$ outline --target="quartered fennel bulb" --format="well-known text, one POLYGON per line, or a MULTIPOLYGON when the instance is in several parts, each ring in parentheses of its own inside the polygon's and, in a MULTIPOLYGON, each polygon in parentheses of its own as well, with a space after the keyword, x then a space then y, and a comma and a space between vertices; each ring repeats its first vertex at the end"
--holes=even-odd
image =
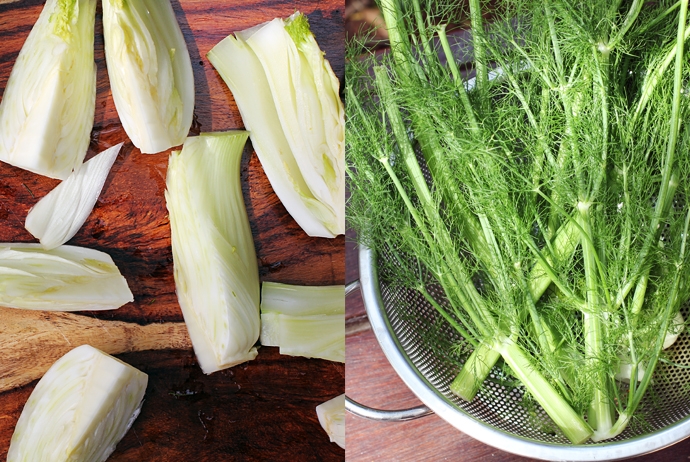
POLYGON ((273 188, 287 210, 309 236, 332 237, 344 233, 345 222, 344 197, 345 176, 344 155, 344 110, 338 94, 339 83, 310 31, 306 16, 296 13, 286 20, 278 18, 228 37, 215 46, 208 54, 209 59, 231 90, 235 99, 258 156, 273 188))
POLYGON ((345 419, 345 395, 342 394, 317 406, 316 410, 319 421, 321 425, 329 436, 331 442, 338 444, 341 448, 345 449, 345 434, 346 430, 345 419))
POLYGON ((123 127, 135 146, 143 153, 157 153, 183 143, 188 134, 191 124, 194 105, 194 81, 188 50, 169 0, 103 0, 103 23, 107 66, 114 101, 123 127))
POLYGON ((65 461, 82 462, 98 462, 106 460, 129 429, 139 414, 149 377, 137 369, 89 345, 82 345, 70 351, 53 364, 36 386, 29 398, 15 427, 7 457, 7 462, 60 462, 65 461))
POLYGON ((123 142, 104 151, 85 162, 81 168, 73 173, 32 207, 27 216, 25 226, 30 233, 40 240, 42 246, 48 250, 55 248, 65 243, 75 235, 85 222, 92 210, 106 181, 109 172, 123 144, 123 142))
POLYGON ((300 286, 269 282, 264 282, 262 286, 260 343, 265 346, 279 346, 281 354, 325 359, 340 362, 345 362, 345 289, 344 285, 324 286, 300 286))
POLYGON ((240 185, 240 160, 249 133, 242 131, 231 131, 223 133, 207 133, 186 139, 182 152, 173 152, 170 157, 167 178, 166 200, 171 224, 174 273, 178 298, 200 366, 206 374, 256 358, 257 351, 254 345, 259 336, 260 323, 258 266, 250 227, 240 185))
POLYGON ((12 70, 0 104, 0 160, 21 168, 53 178, 65 179, 74 170, 78 169, 86 154, 94 119, 96 88, 96 67, 94 61, 94 29, 96 0, 48 0, 22 48, 12 70))
POLYGON ((133 300, 133 296, 124 277, 120 273, 110 256, 97 250, 71 246, 63 246, 47 251, 37 244, 2 243, 0 247, 0 306, 13 308, 58 311, 74 311, 115 309, 133 300))

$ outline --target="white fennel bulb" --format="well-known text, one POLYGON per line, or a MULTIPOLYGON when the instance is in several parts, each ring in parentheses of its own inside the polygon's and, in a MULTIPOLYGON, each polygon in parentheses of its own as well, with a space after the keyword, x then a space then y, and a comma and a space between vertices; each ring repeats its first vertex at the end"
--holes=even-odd
POLYGON ((345 449, 345 436, 346 432, 345 417, 345 395, 343 394, 323 403, 316 407, 317 416, 321 425, 329 436, 331 442, 337 443, 341 448, 345 449))
POLYGON ((261 309, 261 328, 260 341, 263 346, 279 346, 281 354, 325 359, 340 362, 345 362, 345 289, 344 285, 322 286, 300 286, 265 281, 262 286, 261 309))
POLYGON ((96 0, 48 0, 22 48, 12 70, 0 104, 0 160, 21 168, 52 178, 64 179, 81 165, 87 151, 94 119, 96 88, 96 67, 94 61, 94 29, 96 0))
POLYGON ((7 462, 64 462, 100 462, 106 460, 129 429, 139 414, 148 380, 146 374, 119 360, 88 345, 82 345, 70 351, 53 364, 36 386, 24 407, 12 437, 7 457, 7 462))
POLYGON ((254 345, 258 338, 260 328, 258 263, 240 183, 240 160, 249 133, 242 131, 232 131, 223 133, 207 133, 186 139, 181 152, 173 152, 170 157, 167 178, 166 200, 171 224, 174 273, 178 298, 200 366, 206 374, 256 358, 257 351, 254 345))
POLYGON ((194 105, 194 80, 188 49, 169 0, 103 0, 103 23, 107 66, 114 102, 125 131, 135 146, 143 153, 157 153, 182 144, 187 136, 191 125, 194 105))
POLYGON ((79 170, 74 172, 66 179, 34 205, 27 215, 25 227, 32 235, 39 239, 42 246, 48 250, 55 248, 65 243, 75 235, 85 222, 92 210, 106 181, 109 172, 118 155, 123 142, 104 151, 85 162, 79 170))
POLYGON ((52 250, 45 250, 38 244, 1 243, 0 248, 0 306, 13 308, 58 311, 74 311, 115 309, 133 300, 133 296, 124 277, 120 273, 110 256, 97 250, 64 245, 52 250))
POLYGON ((278 18, 225 38, 209 52, 207 56, 231 90, 260 161, 274 190, 287 210, 309 236, 334 237, 345 232, 344 109, 338 93, 339 83, 313 36, 305 16, 298 12, 286 20, 278 18))

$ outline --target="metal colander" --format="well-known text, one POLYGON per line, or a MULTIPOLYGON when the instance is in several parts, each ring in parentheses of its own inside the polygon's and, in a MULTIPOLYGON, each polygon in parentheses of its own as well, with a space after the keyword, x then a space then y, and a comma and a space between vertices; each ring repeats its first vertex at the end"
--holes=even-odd
MULTIPOLYGON (((442 320, 435 309, 415 291, 387 285, 385 271, 378 275, 375 254, 363 247, 360 251, 360 281, 366 310, 376 337, 392 366, 418 398, 435 413, 463 432, 489 445, 520 455, 547 460, 614 460, 648 453, 676 443, 690 435, 690 368, 682 368, 659 362, 655 374, 655 379, 638 411, 645 418, 634 422, 619 436, 606 442, 572 445, 555 427, 548 416, 537 404, 526 408, 523 404, 524 389, 520 386, 507 385, 498 380, 501 370, 495 367, 481 392, 469 404, 452 393, 448 387, 459 371, 458 361, 449 356, 449 345, 463 341, 459 334, 442 320)), ((670 360, 681 365, 690 364, 690 336, 685 330, 669 351, 670 360)), ((384 260, 387 255, 383 254, 377 257, 384 260)), ((687 317, 687 305, 683 314, 687 317)))

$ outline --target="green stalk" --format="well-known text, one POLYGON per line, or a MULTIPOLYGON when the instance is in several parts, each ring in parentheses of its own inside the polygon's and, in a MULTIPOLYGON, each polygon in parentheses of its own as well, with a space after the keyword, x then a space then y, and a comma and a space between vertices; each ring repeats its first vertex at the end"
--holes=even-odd
POLYGON ((479 126, 473 109, 470 102, 465 86, 463 82, 448 41, 446 33, 446 25, 442 25, 438 31, 438 36, 449 67, 458 91, 464 109, 470 123, 470 127, 474 134, 479 134, 479 126))
MULTIPOLYGON (((663 75, 675 58, 677 63, 679 56, 682 60, 684 43, 690 36, 690 27, 684 30, 682 38, 679 39, 669 51, 659 65, 655 68, 647 70, 646 77, 642 88, 642 92, 629 126, 635 127, 637 120, 646 106, 652 94, 660 82, 663 75)), ((629 133, 628 143, 634 135, 633 133, 629 133)))
MULTIPOLYGON (((487 255, 486 245, 483 241, 476 218, 467 210, 462 207, 461 194, 455 182, 452 178, 447 163, 441 154, 442 150, 437 137, 433 131, 425 130, 420 128, 424 122, 416 113, 412 111, 411 116, 413 128, 430 172, 437 184, 442 184, 446 203, 455 208, 461 216, 462 234, 472 250, 481 255, 487 255)), ((412 81, 412 76, 417 75, 420 79, 420 83, 424 81, 423 71, 418 67, 411 58, 410 42, 405 39, 405 28, 397 0, 381 0, 381 7, 389 32, 389 36, 393 57, 396 64, 402 71, 396 73, 405 85, 420 85, 412 81)), ((453 63, 452 54, 448 54, 448 61, 453 63)), ((423 28, 420 12, 417 18, 423 28)))
POLYGON ((580 235, 577 227, 571 220, 567 220, 561 228, 557 232, 552 245, 553 249, 552 254, 545 257, 545 262, 538 261, 533 268, 530 274, 529 289, 534 302, 539 300, 554 279, 557 279, 555 274, 547 269, 556 261, 563 260, 568 256, 572 256, 579 242, 580 235))
POLYGON ((686 28, 688 0, 681 0, 681 8, 679 14, 679 23, 675 49, 674 85, 671 116, 669 133, 663 165, 660 188, 653 216, 644 242, 633 271, 633 275, 619 292, 616 298, 616 305, 618 306, 636 283, 637 277, 642 277, 647 257, 655 237, 659 235, 660 229, 660 223, 666 214, 666 206, 670 203, 671 197, 669 193, 676 190, 671 183, 676 146, 679 134, 680 120, 680 107, 682 87, 684 44, 690 32, 690 28, 686 28))
MULTIPOLYGON (((484 37, 483 22, 481 6, 481 0, 469 0, 470 12, 470 18, 473 37, 474 58, 476 73, 476 87, 480 94, 484 95, 488 86, 488 69, 486 59, 487 58, 484 41, 484 37)), ((485 98, 481 98, 483 110, 488 110, 488 102, 485 98)))
POLYGON ((614 37, 609 41, 608 46, 609 50, 614 49, 623 38, 638 17, 644 3, 644 0, 634 0, 626 17, 623 24, 614 37))
MULTIPOLYGON (((602 432, 596 431, 592 436, 592 440, 596 442, 616 437, 625 430, 630 420, 640 403, 649 385, 660 356, 665 338, 668 330, 672 312, 677 308, 679 302, 678 298, 681 281, 681 277, 684 264, 687 239, 688 233, 690 230, 690 208, 689 208, 685 219, 683 236, 675 275, 672 287, 667 299, 667 303, 662 316, 662 320, 650 360, 644 375, 639 385, 635 391, 631 392, 630 399, 628 406, 624 412, 620 414, 615 424, 606 432, 602 432)), ((631 375, 631 383, 635 380, 637 373, 635 367, 632 372, 636 375, 631 375)), ((684 7, 687 8, 687 0, 683 0, 684 7)))
MULTIPOLYGON (((459 299, 465 310, 475 324, 480 330, 483 335, 488 335, 489 331, 484 320, 475 309, 474 305, 466 295, 464 290, 458 284, 452 276, 451 271, 443 260, 439 263, 444 267, 440 274, 444 275, 439 282, 443 285, 446 292, 455 294, 459 299)), ((388 157, 379 159, 384 166, 417 226, 430 248, 436 248, 437 244, 432 234, 428 229, 423 219, 412 203, 403 186, 391 166, 388 157)))
MULTIPOLYGON (((485 336, 496 330, 496 323, 473 284, 469 275, 465 274, 460 265, 455 260, 459 259, 447 229, 444 225, 439 213, 438 207, 434 201, 410 143, 401 117, 399 108, 393 99, 393 91, 385 68, 377 65, 374 70, 378 90, 396 140, 423 212, 429 223, 439 225, 428 231, 434 235, 440 246, 446 252, 439 252, 439 255, 446 255, 442 263, 449 265, 449 277, 454 277, 460 285, 454 285, 456 295, 460 298, 461 303, 472 317, 472 319, 485 336)), ((389 165, 388 169, 392 172, 389 165)))
POLYGON ((415 18, 417 25, 418 32, 420 36, 425 56, 429 63, 435 55, 431 46, 429 37, 427 34, 426 27, 423 19, 419 0, 413 0, 413 5, 415 18))
POLYGON ((471 335, 461 326, 458 323, 429 293, 424 285, 420 284, 417 289, 424 297, 442 316, 464 339, 474 347, 477 348, 479 344, 478 344, 473 335, 471 335))
POLYGON ((482 384, 490 373, 495 364, 501 356, 499 352, 495 350, 492 342, 481 342, 466 361, 460 372, 453 381, 450 386, 450 390, 456 395, 469 402, 473 400, 482 384))
POLYGON ((400 10, 398 6, 398 0, 380 0, 381 8, 389 37, 390 47, 395 60, 398 66, 401 67, 406 75, 412 76, 412 64, 409 60, 410 52, 410 44, 406 37, 406 33, 400 10))
MULTIPOLYGON (((539 300, 554 280, 560 285, 560 282, 551 268, 554 261, 560 261, 573 254, 579 242, 579 228, 571 221, 567 221, 557 233, 552 245, 553 249, 551 255, 537 261, 532 270, 528 281, 529 291, 533 301, 532 306, 539 300)), ((497 352, 489 353, 484 350, 489 347, 485 345, 482 350, 470 356, 459 374, 452 383, 451 390, 459 396, 468 401, 472 400, 500 356, 497 352)), ((535 311, 530 310, 532 322, 541 322, 535 311)), ((555 353, 554 345, 549 345, 546 352, 555 353)), ((546 334, 546 325, 539 330, 546 334)))
POLYGON ((649 30, 665 20, 667 16, 673 13, 676 9, 680 7, 681 1, 677 1, 677 2, 666 10, 656 18, 643 26, 637 31, 639 35, 640 34, 649 30))
MULTIPOLYGON (((633 297, 632 306, 633 326, 636 326, 638 314, 641 310, 645 297, 651 269, 648 264, 644 269, 637 283, 633 297)), ((678 185, 679 184, 677 174, 673 173, 669 182, 669 187, 668 192, 664 200, 665 202, 663 206, 663 215, 666 216, 672 204, 672 200, 678 185)))
POLYGON ((529 358, 521 348, 512 340, 506 337, 495 340, 494 349, 498 351, 517 377, 568 439, 574 444, 581 444, 588 440, 593 433, 590 427, 572 408, 567 402, 534 366, 529 358))
MULTIPOLYGON (((586 308, 584 315, 585 359, 594 363, 601 360, 604 346, 601 303, 597 280, 597 270, 595 258, 595 251, 591 238, 585 240, 584 236, 592 237, 589 209, 592 204, 580 202, 578 206, 580 225, 583 231, 582 245, 586 288, 586 308)), ((594 379, 594 393, 589 412, 589 424, 599 432, 607 432, 613 424, 612 419, 612 410, 607 391, 607 376, 604 371, 597 370, 594 379)))

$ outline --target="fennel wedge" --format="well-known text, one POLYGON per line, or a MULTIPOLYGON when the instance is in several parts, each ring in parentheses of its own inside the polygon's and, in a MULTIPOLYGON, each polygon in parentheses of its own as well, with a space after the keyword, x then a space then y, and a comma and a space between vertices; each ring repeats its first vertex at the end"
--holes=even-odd
POLYGON ((342 394, 317 406, 316 411, 319 421, 322 427, 328 435, 331 442, 338 444, 341 448, 345 449, 346 434, 345 415, 345 395, 342 394))
POLYGON ((344 110, 338 94, 339 83, 310 31, 306 17, 298 12, 286 20, 279 18, 227 37, 213 48, 207 56, 232 92, 263 168, 274 190, 287 210, 309 236, 332 237, 344 233, 345 221, 344 193, 345 183, 344 152, 344 110))
POLYGON ((80 229, 90 214, 101 192, 112 166, 123 144, 123 142, 106 150, 85 162, 81 168, 72 174, 32 207, 27 216, 24 227, 33 235, 40 240, 42 246, 48 250, 55 248, 71 239, 80 229))
POLYGON ((249 133, 242 131, 232 131, 221 133, 204 133, 186 140, 181 152, 173 152, 170 157, 167 178, 166 201, 170 218, 175 281, 178 298, 200 366, 206 374, 254 359, 258 353, 254 345, 258 339, 260 328, 259 301, 260 292, 257 260, 251 231, 240 184, 240 160, 249 133))
POLYGON ((271 282, 264 282, 262 286, 261 301, 261 329, 260 340, 262 345, 280 347, 280 354, 325 359, 345 363, 345 287, 341 285, 327 286, 301 286, 271 282))
POLYGON ((79 168, 86 154, 94 121, 96 90, 96 66, 94 62, 94 29, 96 0, 48 0, 22 48, 12 70, 0 104, 0 161, 52 178, 65 179, 74 170, 79 168))
POLYGON ((133 296, 124 277, 120 273, 110 256, 100 251, 84 248, 64 245, 52 250, 44 250, 40 244, 0 243, 0 306, 13 308, 58 311, 106 310, 115 309, 133 300, 133 296))
POLYGON ((143 153, 157 153, 182 144, 187 136, 191 125, 194 106, 194 81, 188 49, 169 0, 103 0, 103 23, 106 58, 112 94, 122 125, 135 146, 143 153))
POLYGON ((103 462, 110 456, 117 444, 127 432, 140 412, 148 380, 147 375, 131 366, 88 345, 82 345, 70 351, 53 364, 36 386, 25 405, 13 434, 7 458, 7 462, 30 462, 34 461, 51 462, 103 462))

